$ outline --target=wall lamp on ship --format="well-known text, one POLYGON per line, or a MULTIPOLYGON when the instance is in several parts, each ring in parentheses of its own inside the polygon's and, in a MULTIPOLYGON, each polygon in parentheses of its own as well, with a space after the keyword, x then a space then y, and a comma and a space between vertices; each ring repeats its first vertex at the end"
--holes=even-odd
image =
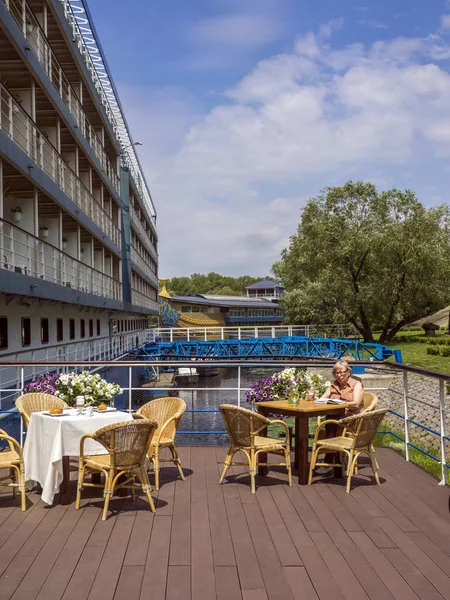
POLYGON ((121 148, 123 149, 120 150, 120 154, 123 154, 127 148, 135 146, 140 146, 144 145, 140 142, 138 141, 129 144, 121 148))

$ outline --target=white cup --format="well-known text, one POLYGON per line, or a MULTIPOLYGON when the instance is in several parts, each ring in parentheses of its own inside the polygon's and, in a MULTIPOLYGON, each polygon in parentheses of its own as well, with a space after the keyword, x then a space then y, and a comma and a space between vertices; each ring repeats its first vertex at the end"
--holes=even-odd
POLYGON ((87 417, 91 417, 93 414, 93 408, 92 406, 89 406, 85 407, 85 414, 87 417))

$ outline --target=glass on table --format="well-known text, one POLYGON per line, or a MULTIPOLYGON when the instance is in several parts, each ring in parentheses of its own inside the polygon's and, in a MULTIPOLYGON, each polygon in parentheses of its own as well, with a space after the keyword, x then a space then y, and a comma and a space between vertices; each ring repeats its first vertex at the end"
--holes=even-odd
POLYGON ((85 399, 83 395, 80 395, 76 397, 76 404, 77 414, 82 414, 85 404, 85 399))

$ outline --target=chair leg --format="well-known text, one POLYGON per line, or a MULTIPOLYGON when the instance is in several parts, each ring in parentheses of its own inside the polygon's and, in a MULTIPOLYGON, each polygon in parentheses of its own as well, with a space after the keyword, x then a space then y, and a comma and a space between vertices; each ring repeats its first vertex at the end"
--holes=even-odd
MULTIPOLYGON (((10 477, 12 481, 13 484, 16 484, 17 482, 17 476, 16 469, 15 467, 11 467, 10 470, 10 477)), ((16 497, 17 493, 16 485, 13 485, 13 497, 14 499, 16 497)))
POLYGON ((285 453, 285 458, 286 466, 288 474, 288 484, 291 488, 292 486, 292 474, 291 463, 290 450, 288 447, 285 453))
POLYGON ((224 462, 224 468, 218 484, 222 484, 226 474, 231 465, 233 456, 234 456, 236 450, 235 450, 234 446, 231 446, 228 451, 227 455, 224 462))
POLYGON ((346 492, 348 493, 350 492, 351 482, 355 461, 354 455, 354 451, 350 450, 348 461, 347 473, 347 477, 346 492))
POLYGON ((77 511, 80 507, 81 497, 81 492, 83 489, 83 485, 85 470, 85 466, 81 458, 79 460, 78 476, 77 491, 75 508, 77 511))
POLYGON ((250 468, 251 488, 251 492, 254 494, 256 491, 256 464, 257 456, 253 447, 250 451, 250 468))
POLYGON ((159 448, 155 448, 152 458, 154 472, 155 482, 155 490, 159 492, 159 473, 160 469, 159 458, 159 448))
POLYGON ((21 507, 22 511, 26 511, 26 495, 25 482, 24 465, 23 460, 20 465, 19 474, 19 490, 21 494, 21 507))
POLYGON ((154 514, 156 510, 153 499, 151 495, 151 487, 149 481, 147 472, 143 464, 140 469, 141 477, 141 482, 142 488, 147 497, 151 510, 154 514))
POLYGON ((113 488, 112 490, 114 475, 113 469, 110 469, 107 477, 105 483, 104 495, 105 499, 102 517, 102 521, 106 521, 109 505, 110 500, 113 494, 113 488))
POLYGON ((311 485, 312 481, 313 473, 317 460, 317 458, 319 450, 314 446, 312 450, 310 467, 308 479, 308 485, 311 485))
POLYGON ((175 445, 170 446, 170 448, 172 455, 174 464, 176 465, 181 479, 185 481, 185 477, 181 466, 181 461, 179 457, 178 452, 175 445))
POLYGON ((375 478, 377 485, 380 485, 379 475, 378 474, 378 469, 379 467, 371 447, 369 447, 369 452, 368 452, 371 463, 371 466, 374 473, 375 478))

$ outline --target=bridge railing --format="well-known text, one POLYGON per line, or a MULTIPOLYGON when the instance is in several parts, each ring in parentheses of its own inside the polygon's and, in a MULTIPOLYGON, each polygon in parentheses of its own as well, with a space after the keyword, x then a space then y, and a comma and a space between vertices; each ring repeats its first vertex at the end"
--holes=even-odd
MULTIPOLYGON (((121 385, 123 392, 115 398, 115 406, 120 410, 132 411, 157 396, 178 395, 185 400, 188 408, 181 421, 179 432, 179 445, 226 445, 227 437, 218 407, 220 403, 231 403, 248 407, 246 392, 256 380, 262 379, 284 368, 293 366, 315 372, 327 379, 331 378, 332 361, 294 361, 283 360, 241 363, 232 361, 211 361, 206 365, 200 361, 172 362, 159 363, 152 381, 146 379, 147 362, 56 362, 51 365, 45 362, 13 363, 0 362, 0 382, 6 370, 15 370, 16 378, 9 388, 0 390, 0 428, 5 429, 18 439, 23 436, 19 416, 14 406, 14 399, 20 395, 25 383, 31 379, 35 368, 50 367, 55 371, 70 371, 76 369, 101 370, 103 378, 121 385), (177 387, 158 384, 158 375, 164 369, 173 371, 177 387)), ((450 375, 394 363, 354 362, 365 365, 366 373, 361 376, 365 389, 374 391, 379 399, 379 406, 389 409, 379 434, 398 445, 407 460, 417 460, 418 456, 435 465, 435 473, 442 483, 450 481, 450 375)))
POLYGON ((239 339, 262 338, 273 338, 289 336, 323 337, 330 338, 345 338, 356 339, 360 336, 352 324, 318 324, 316 325, 274 325, 246 326, 218 326, 183 328, 155 328, 155 336, 165 342, 198 340, 220 340, 239 339))

